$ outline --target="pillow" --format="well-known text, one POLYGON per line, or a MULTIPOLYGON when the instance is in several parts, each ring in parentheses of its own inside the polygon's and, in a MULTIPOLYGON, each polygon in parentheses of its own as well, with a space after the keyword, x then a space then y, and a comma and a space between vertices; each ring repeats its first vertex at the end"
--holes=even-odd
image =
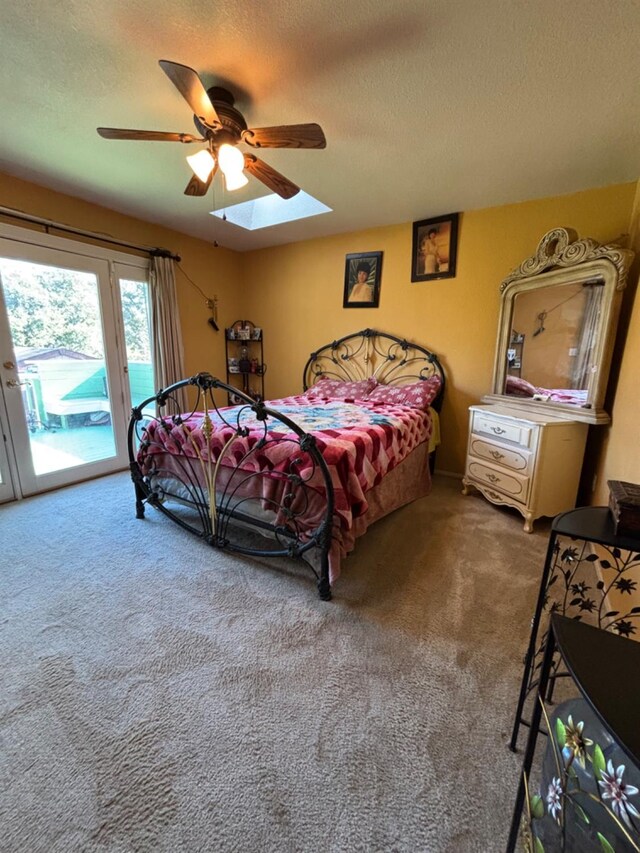
POLYGON ((425 380, 421 380, 412 384, 401 386, 386 386, 379 383, 369 395, 366 400, 381 403, 406 405, 425 410, 429 407, 439 392, 441 385, 441 379, 437 374, 425 380))
POLYGON ((506 386, 505 388, 506 394, 515 396, 526 397, 532 397, 538 390, 533 385, 522 378, 509 375, 506 378, 506 386))
POLYGON ((376 385, 376 379, 370 376, 370 378, 358 381, 344 381, 324 378, 318 381, 305 392, 305 396, 312 397, 326 397, 343 400, 348 399, 365 399, 376 385))

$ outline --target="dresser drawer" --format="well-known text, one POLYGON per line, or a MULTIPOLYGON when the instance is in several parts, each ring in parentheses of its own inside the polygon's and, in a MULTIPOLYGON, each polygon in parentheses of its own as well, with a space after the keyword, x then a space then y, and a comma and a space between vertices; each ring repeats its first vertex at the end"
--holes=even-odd
POLYGON ((472 432, 483 434, 527 448, 531 446, 533 428, 528 425, 505 419, 501 419, 479 412, 473 412, 472 432))
POLYGON ((531 454, 502 445, 493 444, 477 436, 472 435, 470 445, 470 454, 481 459, 487 460, 498 466, 507 468, 522 473, 528 472, 530 468, 531 454))
POLYGON ((471 458, 468 462, 468 475, 479 482, 490 485, 497 491, 509 495, 519 501, 525 503, 528 497, 529 483, 529 478, 513 473, 507 473, 503 470, 497 470, 471 458))

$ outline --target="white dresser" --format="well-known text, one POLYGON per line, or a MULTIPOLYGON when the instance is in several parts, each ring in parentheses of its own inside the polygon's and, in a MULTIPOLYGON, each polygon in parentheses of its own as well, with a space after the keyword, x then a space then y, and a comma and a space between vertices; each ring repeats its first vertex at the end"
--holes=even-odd
POLYGON ((479 405, 470 407, 469 437, 465 475, 463 479, 463 494, 468 494, 471 487, 477 488, 491 503, 507 505, 518 510, 525 519, 524 530, 531 533, 536 517, 552 516, 574 507, 582 468, 588 424, 529 411, 510 405, 479 405))

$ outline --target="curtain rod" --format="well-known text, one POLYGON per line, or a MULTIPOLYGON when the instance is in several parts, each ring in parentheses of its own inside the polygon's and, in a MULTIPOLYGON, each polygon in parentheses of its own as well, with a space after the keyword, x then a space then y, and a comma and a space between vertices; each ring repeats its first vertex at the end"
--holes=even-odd
POLYGON ((152 256, 168 257, 179 262, 181 258, 168 250, 156 247, 150 247, 127 242, 86 230, 76 228, 14 209, 0 205, 0 215, 10 217, 40 225, 46 229, 52 228, 56 230, 116 245, 141 251, 152 256))

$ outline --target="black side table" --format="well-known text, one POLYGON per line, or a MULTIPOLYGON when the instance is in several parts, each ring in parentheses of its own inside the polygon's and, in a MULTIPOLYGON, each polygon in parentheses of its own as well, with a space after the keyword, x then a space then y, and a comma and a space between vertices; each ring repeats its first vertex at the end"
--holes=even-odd
MULTIPOLYGON (((640 632, 640 607, 632 606, 640 587, 640 538, 616 536, 608 507, 583 507, 560 514, 553 520, 528 647, 525 655, 523 675, 510 744, 511 751, 516 751, 520 725, 531 725, 523 715, 527 700, 538 684, 547 638, 547 614, 558 613, 628 637, 640 632), (592 545, 600 546, 597 554, 592 545)), ((547 689, 547 700, 551 701, 555 680, 553 676, 547 689)), ((552 675, 557 675, 558 656, 552 662, 552 675)))
POLYGON ((640 851, 640 695, 637 678, 640 667, 640 644, 564 616, 552 613, 531 723, 506 853, 514 852, 522 825, 526 850, 537 851, 626 851, 640 851), (560 655, 582 698, 578 713, 590 722, 557 715, 554 726, 549 719, 545 701, 555 653, 560 655), (546 792, 531 795, 529 782, 540 724, 544 716, 548 737, 547 751, 552 753, 550 783, 546 792), (521 819, 526 801, 526 818, 521 819))

